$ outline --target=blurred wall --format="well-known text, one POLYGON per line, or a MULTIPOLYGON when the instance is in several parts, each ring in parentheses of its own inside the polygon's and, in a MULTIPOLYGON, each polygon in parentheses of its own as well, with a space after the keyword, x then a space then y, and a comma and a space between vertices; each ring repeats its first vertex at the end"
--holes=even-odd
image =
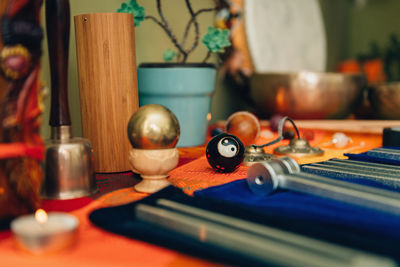
MULTIPOLYGON (((352 5, 350 0, 319 0, 326 33, 327 45, 327 60, 326 71, 334 71, 338 61, 343 59, 346 57, 348 42, 348 30, 349 12, 352 5)), ((214 96, 212 105, 213 121, 226 119, 232 113, 239 110, 246 110, 253 111, 251 103, 248 99, 246 100, 247 95, 243 89, 238 90, 235 86, 230 85, 225 81, 219 81, 219 85, 215 95, 214 96)), ((268 27, 268 25, 262 25, 262 27, 268 27)))
POLYGON ((324 24, 326 33, 327 49, 327 60, 326 71, 335 71, 337 62, 343 59, 347 56, 349 29, 349 15, 351 6, 351 2, 348 0, 319 0, 323 17, 324 24))
MULTIPOLYGON (((400 19, 398 19, 400 12, 400 0, 318 0, 320 5, 323 16, 326 33, 327 45, 327 60, 326 71, 336 71, 339 62, 347 59, 354 58, 361 53, 368 53, 370 48, 369 46, 371 41, 376 41, 382 49, 388 44, 389 35, 393 33, 400 37, 400 19)), ((214 121, 220 119, 226 119, 232 112, 242 109, 247 109, 251 111, 251 107, 248 102, 244 101, 243 95, 237 91, 233 90, 225 83, 221 83, 215 95, 212 108, 214 121)))
MULTIPOLYGON (((73 127, 75 136, 82 136, 78 81, 74 26, 73 21, 73 16, 80 14, 102 12, 115 12, 124 1, 120 0, 70 0, 71 16, 70 50, 69 55, 69 101, 73 127)), ((136 50, 137 65, 143 62, 162 62, 162 55, 163 51, 169 48, 174 48, 166 35, 157 24, 148 20, 135 28, 136 50)), ((189 17, 186 6, 183 0, 169 0, 163 2, 164 13, 173 29, 176 30, 176 35, 180 39, 183 33, 186 24, 181 21, 188 21, 189 17)), ((42 72, 42 79, 49 88, 50 80, 47 44, 47 40, 44 40, 43 45, 42 72)), ((43 117, 41 133, 44 138, 50 137, 50 129, 48 125, 49 119, 50 97, 48 96, 45 103, 46 108, 43 117)), ((200 28, 200 33, 205 33, 209 25, 213 24, 214 15, 211 13, 205 13, 199 16, 200 28)), ((138 2, 145 7, 148 15, 158 15, 155 4, 156 0, 139 0, 138 2)), ((189 58, 188 61, 202 61, 206 54, 206 48, 200 44, 199 46, 189 58)), ((213 6, 214 0, 194 0, 193 3, 194 10, 213 6)), ((43 26, 45 29, 44 7, 42 10, 43 26)))
MULTIPOLYGON (((387 43, 389 34, 394 32, 400 35, 400 21, 397 17, 400 12, 400 0, 366 0, 366 6, 358 6, 355 0, 319 0, 324 18, 327 40, 328 50, 327 71, 334 71, 339 61, 348 58, 353 57, 359 53, 368 51, 370 41, 375 40, 382 45, 387 43)), ((80 108, 76 57, 73 16, 79 14, 99 12, 113 12, 121 6, 122 0, 70 0, 71 10, 71 30, 69 62, 69 99, 73 126, 75 135, 81 136, 82 132, 80 113, 80 108)), ((146 62, 157 62, 162 61, 162 53, 165 49, 173 47, 165 33, 151 21, 146 21, 139 27, 135 28, 136 48, 137 63, 146 62)), ((217 91, 213 98, 212 107, 213 121, 226 118, 234 111, 244 109, 251 109, 241 94, 220 81, 217 85, 217 91)), ((172 27, 176 29, 178 38, 182 36, 185 23, 181 23, 188 20, 188 14, 183 0, 163 0, 165 13, 172 27)), ((43 62, 42 77, 45 84, 50 85, 47 45, 46 39, 43 44, 44 51, 43 56, 43 62)), ((49 116, 49 97, 47 97, 41 132, 46 139, 50 132, 48 124, 49 116)), ((213 13, 200 15, 201 32, 204 33, 209 25, 213 23, 213 13)), ((138 2, 146 7, 147 13, 157 15, 155 1, 147 0, 139 0, 138 2)), ((206 53, 205 49, 201 44, 188 61, 201 61, 206 53)), ((212 6, 213 0, 193 0, 194 9, 212 6)))
POLYGON ((366 0, 366 5, 362 6, 352 5, 349 16, 349 24, 347 57, 354 57, 360 53, 365 53, 369 51, 369 45, 371 41, 376 41, 379 46, 383 48, 388 45, 390 35, 395 33, 400 40, 400 21, 399 17, 400 13, 400 0, 366 0))

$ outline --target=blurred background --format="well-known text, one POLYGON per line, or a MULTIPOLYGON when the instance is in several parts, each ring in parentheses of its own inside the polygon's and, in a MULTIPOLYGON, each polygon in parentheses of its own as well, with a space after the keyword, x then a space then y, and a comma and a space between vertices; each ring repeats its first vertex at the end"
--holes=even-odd
MULTIPOLYGON (((390 44, 391 36, 400 36, 400 21, 398 17, 400 10, 400 0, 319 0, 326 40, 326 51, 325 72, 336 72, 341 68, 345 71, 354 71, 354 60, 362 60, 382 57, 390 44)), ((123 1, 119 0, 70 0, 71 10, 71 31, 69 61, 69 98, 74 134, 78 136, 82 136, 76 54, 73 16, 80 14, 100 12, 115 12, 120 6, 123 1)), ((141 26, 135 29, 136 47, 136 57, 138 65, 143 62, 162 62, 162 55, 165 50, 173 47, 166 35, 156 24, 150 21, 144 21, 141 26)), ((225 119, 235 111, 253 108, 243 95, 244 93, 241 89, 224 79, 219 79, 212 103, 212 122, 225 119)), ((187 21, 189 17, 183 0, 164 0, 163 10, 170 24, 179 34, 183 33, 185 24, 180 21, 187 21)), ((50 86, 50 80, 47 47, 46 39, 43 43, 43 56, 42 79, 46 85, 50 86)), ((199 16, 200 32, 204 34, 209 26, 215 24, 215 13, 207 13, 199 16)), ((50 133, 48 124, 49 116, 49 96, 46 100, 46 108, 43 118, 41 133, 44 138, 49 137, 50 133)), ((146 8, 148 14, 157 15, 155 1, 147 0, 137 1, 146 8)), ((192 0, 194 10, 213 6, 214 0, 192 0)), ((207 49, 203 47, 199 47, 189 59, 189 62, 197 62, 203 59, 207 49)), ((217 63, 221 60, 215 56, 209 61, 217 63)), ((262 30, 269 25, 260 25, 262 30)))

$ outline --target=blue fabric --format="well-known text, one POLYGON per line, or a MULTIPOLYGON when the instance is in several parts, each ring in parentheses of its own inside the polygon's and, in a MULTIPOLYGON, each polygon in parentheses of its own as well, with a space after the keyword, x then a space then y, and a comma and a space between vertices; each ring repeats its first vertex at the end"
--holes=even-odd
MULTIPOLYGON (((306 223, 308 228, 314 228, 315 232, 307 232, 308 235, 380 253, 390 255, 398 260, 400 256, 400 250, 392 250, 392 247, 400 243, 400 216, 359 206, 353 205, 315 196, 282 190, 268 196, 261 196, 253 194, 247 186, 246 178, 229 183, 201 190, 194 193, 195 197, 199 197, 217 200, 244 206, 254 211, 259 214, 277 214, 281 217, 296 223, 302 224, 306 223), (323 225, 322 229, 317 229, 316 225, 323 225), (361 235, 367 239, 359 239, 361 235), (326 229, 327 233, 320 233, 326 229)), ((352 175, 351 177, 340 174, 317 173, 323 176, 360 184, 396 191, 400 190, 383 184, 378 181, 364 180, 362 176, 352 175)), ((391 158, 377 158, 363 153, 361 154, 349 154, 350 159, 362 160, 383 163, 396 164, 400 165, 400 162, 395 161, 391 158)), ((304 232, 303 228, 300 232, 304 232)))
POLYGON ((139 204, 144 204, 156 206, 156 199, 167 199, 185 204, 199 207, 211 210, 216 208, 232 210, 228 205, 223 205, 205 200, 198 200, 187 195, 177 188, 170 186, 139 201, 123 205, 98 209, 90 213, 89 218, 93 224, 105 230, 127 237, 141 240, 162 246, 205 259, 222 263, 229 266, 261 266, 262 264, 253 258, 235 253, 220 246, 215 246, 203 242, 199 239, 183 235, 175 231, 171 231, 167 229, 148 222, 144 222, 136 218, 135 207, 139 204))
POLYGON ((383 236, 394 237, 400 241, 400 216, 398 216, 362 207, 347 204, 319 197, 288 191, 280 191, 274 194, 267 196, 259 196, 254 194, 249 190, 246 180, 244 179, 222 185, 209 188, 195 192, 195 196, 199 196, 227 201, 244 205, 255 210, 260 213, 273 212, 279 213, 282 217, 291 217, 297 219, 312 221, 312 224, 324 224, 333 222, 338 226, 350 228, 357 228, 362 231, 369 231, 383 236))
MULTIPOLYGON (((214 260, 218 260, 229 265, 255 265, 248 258, 230 253, 220 248, 207 246, 198 240, 188 238, 137 220, 135 216, 135 206, 140 203, 155 205, 157 199, 164 198, 205 209, 263 224, 315 238, 391 257, 400 263, 400 216, 310 195, 281 190, 269 196, 261 196, 253 194, 248 188, 246 180, 243 179, 194 192, 194 197, 189 197, 180 190, 171 186, 142 200, 125 205, 99 209, 90 214, 89 219, 96 225, 106 230, 129 237, 139 239, 198 256, 214 260)), ((351 181, 369 185, 382 187, 382 185, 366 182, 361 177, 351 181)), ((368 156, 368 161, 377 161, 368 156)), ((344 180, 348 178, 335 177, 344 180)), ((384 161, 388 159, 379 159, 384 161)))
MULTIPOLYGON (((366 161, 379 163, 396 165, 400 165, 400 158, 399 156, 391 155, 387 155, 377 154, 373 153, 373 150, 371 150, 366 152, 358 154, 354 154, 348 153, 343 155, 349 157, 349 159, 356 160, 366 161)), ((398 147, 383 147, 386 148, 400 150, 400 148, 398 147)))
POLYGON ((91 222, 105 230, 128 237, 146 241, 207 259, 220 261, 225 264, 239 266, 256 266, 258 262, 252 262, 254 259, 241 255, 234 254, 219 247, 213 247, 206 244, 197 239, 181 235, 150 223, 137 220, 135 214, 135 206, 141 203, 156 205, 156 200, 163 198, 204 209, 262 224, 307 236, 350 247, 388 256, 400 263, 399 233, 400 217, 330 201, 292 192, 282 191, 268 197, 261 197, 253 195, 248 189, 244 179, 227 184, 196 192, 194 197, 188 196, 179 189, 171 186, 144 199, 124 205, 99 209, 92 212, 89 217, 91 222))
MULTIPOLYGON (((400 223, 400 216, 396 216, 364 208, 314 196, 286 191, 281 191, 269 196, 262 196, 254 195, 249 189, 245 179, 194 192, 195 196, 200 196, 213 198, 246 205, 252 208, 257 209, 261 212, 266 209, 279 211, 281 214, 285 214, 296 217, 308 217, 314 221, 319 222, 335 220, 338 224, 349 225, 360 225, 373 231, 382 231, 392 235, 393 229, 399 229, 400 223)), ((378 181, 364 180, 361 175, 354 175, 348 176, 341 174, 330 174, 322 171, 318 174, 332 178, 390 190, 396 191, 400 191, 400 189, 395 189, 386 185, 382 184, 378 181)), ((354 156, 369 158, 368 161, 374 161, 375 158, 368 156, 366 152, 361 154, 348 154, 354 156)), ((383 161, 392 159, 379 158, 383 161)), ((400 232, 396 233, 400 238, 400 232)))

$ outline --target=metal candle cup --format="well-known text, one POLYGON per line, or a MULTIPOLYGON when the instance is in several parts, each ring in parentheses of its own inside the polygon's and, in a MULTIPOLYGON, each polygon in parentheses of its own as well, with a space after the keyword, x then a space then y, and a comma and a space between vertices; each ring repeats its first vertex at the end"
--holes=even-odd
POLYGON ((75 216, 66 213, 56 212, 52 212, 48 214, 48 218, 46 222, 39 222, 35 216, 36 215, 25 215, 14 219, 11 223, 11 229, 19 247, 23 250, 33 254, 41 254, 57 252, 68 247, 74 243, 76 239, 79 222, 75 216))

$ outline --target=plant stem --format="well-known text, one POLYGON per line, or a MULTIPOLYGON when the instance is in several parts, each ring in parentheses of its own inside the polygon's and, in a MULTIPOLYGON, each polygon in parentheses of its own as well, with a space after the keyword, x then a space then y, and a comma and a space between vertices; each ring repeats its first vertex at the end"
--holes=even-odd
POLYGON ((207 55, 206 56, 203 60, 202 63, 204 63, 208 60, 211 55, 211 51, 208 51, 207 55))
POLYGON ((196 17, 202 13, 214 11, 218 10, 218 7, 213 7, 215 8, 209 8, 201 9, 194 13, 193 17, 192 15, 185 29, 181 44, 181 45, 183 48, 187 39, 190 28, 194 21, 195 21, 196 17))
POLYGON ((183 62, 185 61, 187 57, 187 53, 183 48, 178 42, 177 39, 170 28, 168 24, 167 20, 166 20, 161 8, 161 1, 159 0, 157 0, 157 6, 158 12, 162 21, 162 22, 159 21, 153 17, 149 16, 148 16, 145 18, 153 19, 156 23, 162 27, 162 28, 170 38, 172 42, 178 50, 182 53, 183 57, 183 62))
MULTIPOLYGON (((179 61, 182 55, 181 63, 185 63, 189 54, 198 46, 200 37, 199 25, 196 17, 202 13, 218 10, 218 7, 199 9, 198 11, 194 12, 191 5, 190 0, 185 0, 188 9, 191 17, 185 29, 181 44, 180 45, 176 37, 169 26, 168 22, 165 17, 162 10, 161 4, 161 0, 157 0, 157 8, 161 21, 153 16, 147 16, 144 18, 152 20, 163 29, 179 52, 177 59, 179 61), (192 47, 186 50, 184 49, 184 45, 187 39, 189 32, 190 28, 193 23, 195 30, 195 38, 192 47)), ((209 51, 207 55, 203 62, 204 62, 211 56, 209 51)))
POLYGON ((149 19, 152 20, 167 32, 168 31, 165 27, 164 24, 161 23, 158 19, 153 16, 151 16, 149 15, 145 17, 145 19, 149 19))
MULTIPOLYGON (((195 37, 194 42, 191 48, 187 50, 187 54, 189 54, 197 47, 199 40, 199 26, 194 12, 191 6, 191 4, 189 0, 185 0, 185 2, 191 16, 195 29, 195 37)), ((185 60, 187 59, 183 59, 185 60)), ((186 61, 182 61, 184 62, 186 61)))

